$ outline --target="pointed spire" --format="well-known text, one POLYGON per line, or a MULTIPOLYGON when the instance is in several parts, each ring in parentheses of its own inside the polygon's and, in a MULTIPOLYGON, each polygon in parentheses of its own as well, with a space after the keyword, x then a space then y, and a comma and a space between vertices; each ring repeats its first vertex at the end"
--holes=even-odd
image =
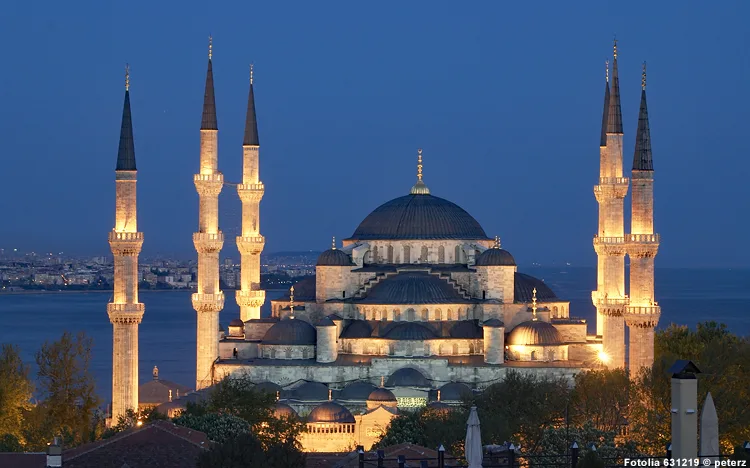
POLYGON ((621 108, 620 100, 619 79, 617 59, 617 41, 615 37, 614 42, 614 54, 611 85, 609 104, 608 117, 607 133, 615 133, 622 134, 623 130, 621 108))
POLYGON ((410 193, 414 195, 420 194, 421 195, 428 195, 430 192, 427 186, 424 184, 422 171, 423 167, 422 160, 422 150, 421 147, 418 151, 417 177, 417 182, 411 189, 410 193))
POLYGON ((532 319, 533 321, 537 321, 537 295, 536 297, 537 292, 536 288, 533 288, 532 305, 532 319))
POLYGON ((250 68, 250 84, 247 108, 245 128, 243 145, 248 145, 259 146, 259 141, 256 115, 254 98, 253 77, 253 66, 251 63, 250 68))
POLYGON ((212 65, 212 37, 209 35, 209 43, 208 62, 204 96, 204 101, 201 128, 201 130, 218 130, 215 101, 212 65))
POLYGON ((609 62, 607 59, 606 64, 605 83, 604 104, 602 121, 601 132, 601 137, 600 146, 606 146, 606 137, 608 121, 608 113, 610 101, 609 78, 609 62))
POLYGON ((130 78, 129 69, 129 65, 126 65, 125 80, 125 94, 121 125, 121 129, 118 154, 116 167, 116 171, 136 171, 136 163, 134 149, 134 143, 129 92, 130 78))
POLYGON ((644 61, 642 75, 642 89, 640 107, 633 163, 633 170, 648 171, 653 171, 653 166, 649 123, 646 96, 646 64, 644 61))

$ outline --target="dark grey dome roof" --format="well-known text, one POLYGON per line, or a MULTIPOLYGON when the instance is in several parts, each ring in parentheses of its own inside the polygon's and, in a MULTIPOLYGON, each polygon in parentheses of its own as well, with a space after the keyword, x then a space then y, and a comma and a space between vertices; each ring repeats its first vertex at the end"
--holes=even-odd
POLYGON ((296 319, 286 319, 278 322, 269 328, 262 340, 262 344, 281 345, 316 345, 316 333, 315 328, 304 320, 296 319))
POLYGON ((483 322, 482 326, 485 327, 504 327, 504 323, 500 320, 496 318, 492 318, 488 320, 484 322, 483 322))
POLYGON ((308 417, 308 422, 315 423, 355 423, 355 419, 349 410, 337 403, 329 401, 318 406, 312 410, 308 417))
POLYGON ((319 382, 310 382, 308 381, 291 390, 290 393, 290 397, 296 400, 305 401, 316 401, 327 400, 329 395, 328 387, 324 384, 319 382))
POLYGON ((431 330, 424 326, 413 322, 400 322, 388 329, 384 334, 383 338, 398 340, 422 340, 436 338, 436 335, 431 330))
POLYGON ((273 394, 275 394, 282 391, 282 387, 277 384, 272 382, 267 381, 256 384, 253 388, 257 391, 261 391, 273 394))
POLYGON ((475 266, 516 266, 516 263, 512 255, 506 250, 499 248, 490 248, 481 253, 476 259, 475 266))
POLYGON ((337 249, 330 249, 321 253, 317 260, 316 266, 353 266, 350 256, 341 250, 337 249))
POLYGON ((274 417, 278 418, 293 417, 298 417, 297 412, 290 406, 284 403, 277 402, 274 407, 273 411, 274 417))
POLYGON ((365 381, 357 381, 345 386, 339 394, 338 398, 342 400, 359 400, 363 401, 367 399, 370 394, 376 387, 372 383, 365 381))
POLYGON ((536 320, 538 321, 526 321, 516 326, 509 335, 508 340, 508 345, 558 345, 563 343, 562 337, 556 328, 550 323, 536 320))
POLYGON ((441 397, 441 401, 446 400, 456 401, 461 400, 466 396, 471 396, 472 392, 471 388, 467 385, 463 383, 457 382, 451 382, 444 385, 440 388, 441 397))
POLYGON ((406 367, 397 370, 389 377, 386 383, 388 387, 402 386, 421 387, 430 387, 430 384, 421 372, 413 368, 406 367))
POLYGON ((461 321, 455 324, 450 330, 450 337, 455 338, 468 339, 483 338, 483 330, 478 324, 476 320, 467 320, 465 321, 461 321))
POLYGON ((556 295, 542 280, 526 274, 516 272, 514 276, 514 290, 515 302, 532 302, 533 288, 537 288, 537 300, 542 302, 549 301, 555 301, 559 300, 556 295))
POLYGON ((371 337, 372 333, 372 329, 369 324, 365 321, 361 320, 354 320, 343 332, 340 338, 366 338, 371 337))
POLYGON ((355 301, 359 303, 372 304, 455 304, 472 302, 458 292, 451 284, 435 275, 422 271, 410 271, 388 277, 382 280, 373 287, 364 298, 355 301))
POLYGON ((335 326, 335 324, 331 319, 327 317, 324 317, 317 322, 316 322, 315 326, 318 327, 324 327, 335 326))
POLYGON ((237 318, 230 321, 229 326, 234 327, 244 327, 244 322, 240 319, 237 318))
POLYGON ((379 387, 372 391, 368 397, 367 400, 375 402, 394 402, 398 400, 393 393, 389 390, 383 387, 379 387))
MULTIPOLYGON (((316 298, 316 279, 315 275, 305 277, 293 285, 294 287, 294 299, 298 302, 314 302, 316 298)), ((288 303, 290 299, 290 292, 288 288, 284 294, 273 300, 275 301, 288 303)))
POLYGON ((399 197, 383 204, 370 213, 360 224, 350 238, 352 240, 420 239, 461 239, 472 240, 487 239, 486 233, 477 221, 468 213, 457 205, 447 200, 430 195, 420 194, 399 197))

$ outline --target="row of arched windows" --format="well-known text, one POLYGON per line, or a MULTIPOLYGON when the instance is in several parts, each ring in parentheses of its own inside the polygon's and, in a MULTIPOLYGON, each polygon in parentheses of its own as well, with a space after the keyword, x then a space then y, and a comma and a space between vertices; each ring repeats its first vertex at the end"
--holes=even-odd
POLYGON ((307 432, 312 433, 328 434, 347 433, 355 433, 355 425, 353 424, 322 425, 315 423, 308 423, 307 426, 307 432))
MULTIPOLYGON (((369 355, 387 355, 393 356, 402 352, 406 356, 431 356, 434 344, 425 341, 421 347, 417 347, 415 343, 405 340, 398 343, 391 342, 386 345, 382 344, 375 346, 364 344, 366 345, 360 347, 355 345, 356 339, 345 339, 343 345, 343 352, 351 354, 358 353, 369 355)), ((458 343, 441 343, 437 345, 437 355, 457 355, 466 354, 466 348, 462 351, 458 343)), ((482 352, 481 345, 471 340, 468 345, 468 354, 476 354, 482 352)))
POLYGON ((474 309, 466 309, 460 308, 456 310, 450 309, 444 311, 440 308, 432 309, 424 308, 417 312, 413 307, 406 310, 396 309, 389 310, 384 308, 371 307, 364 307, 355 309, 353 318, 358 320, 407 321, 411 322, 416 321, 449 321, 470 320, 479 318, 474 309))
POLYGON ((456 245, 454 249, 453 258, 446 259, 446 248, 442 245, 438 246, 437 251, 437 262, 434 258, 430 258, 430 249, 426 244, 420 247, 418 258, 412 258, 412 247, 409 245, 402 245, 402 252, 396 252, 393 245, 387 245, 384 250, 374 245, 369 253, 367 260, 368 263, 385 263, 390 264, 413 263, 445 263, 450 259, 450 263, 461 263, 463 258, 461 245, 456 245))

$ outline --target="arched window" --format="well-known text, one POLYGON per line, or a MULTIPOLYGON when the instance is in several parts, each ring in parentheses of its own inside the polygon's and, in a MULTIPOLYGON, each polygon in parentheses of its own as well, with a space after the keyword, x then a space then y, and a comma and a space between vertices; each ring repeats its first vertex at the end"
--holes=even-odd
POLYGON ((453 321, 454 319, 453 313, 451 309, 448 309, 447 314, 447 320, 449 321, 453 321))
POLYGON ((414 309, 410 308, 406 310, 406 320, 409 321, 415 321, 415 313, 414 309))
POLYGON ((393 262, 393 253, 394 253, 392 245, 388 245, 387 250, 387 262, 390 264, 394 263, 393 262))
POLYGON ((388 310, 384 309, 381 311, 381 315, 380 319, 383 321, 385 321, 387 318, 387 311, 388 310))
POLYGON ((475 346, 473 342, 470 342, 469 345, 469 354, 474 354, 475 352, 475 346))
POLYGON ((270 351, 270 357, 271 359, 275 359, 276 357, 276 350, 273 346, 270 351))
POLYGON ((434 320, 438 321, 442 321, 443 320, 442 316, 442 312, 441 309, 435 309, 434 314, 434 320))
POLYGON ((531 361, 536 360, 536 351, 531 351, 530 356, 531 361))
POLYGON ((461 256, 461 247, 458 245, 455 246, 454 259, 454 263, 462 263, 461 256))
POLYGON ((441 244, 438 248, 438 263, 445 263, 445 247, 442 245, 441 244))
POLYGON ((554 306, 553 308, 554 316, 557 317, 558 315, 558 306, 554 306))
POLYGON ((378 247, 379 246, 375 245, 372 250, 372 263, 379 263, 378 247))
POLYGON ((381 311, 377 311, 377 309, 374 313, 374 315, 373 319, 376 320, 380 320, 381 315, 381 311))
POLYGON ((407 264, 411 263, 410 249, 410 245, 404 245, 403 248, 403 263, 407 264))
POLYGON ((292 349, 291 347, 288 347, 284 348, 284 354, 286 359, 291 359, 292 355, 292 349))
POLYGON ((457 343, 454 343, 452 349, 453 355, 458 355, 459 353, 459 347, 457 343))
POLYGON ((309 350, 306 346, 302 351, 302 358, 304 359, 308 359, 309 357, 309 350))
POLYGON ((411 342, 407 342, 405 346, 405 355, 408 356, 412 356, 413 354, 413 345, 411 342))
POLYGON ((424 346, 424 356, 429 356, 431 355, 430 350, 431 352, 431 347, 429 343, 425 343, 424 346))
POLYGON ((391 356, 395 354, 395 347, 393 343, 389 343, 388 346, 388 354, 391 355, 391 356))
POLYGON ((428 309, 423 309, 421 315, 421 320, 423 321, 427 321, 429 320, 428 309))
POLYGON ((421 248, 421 250, 419 262, 422 263, 428 263, 428 248, 425 244, 421 248))
POLYGON ((395 311, 394 309, 394 321, 401 321, 401 313, 400 309, 396 309, 395 311))
POLYGON ((438 353, 439 355, 443 355, 445 353, 445 349, 443 344, 439 344, 438 347, 438 353))

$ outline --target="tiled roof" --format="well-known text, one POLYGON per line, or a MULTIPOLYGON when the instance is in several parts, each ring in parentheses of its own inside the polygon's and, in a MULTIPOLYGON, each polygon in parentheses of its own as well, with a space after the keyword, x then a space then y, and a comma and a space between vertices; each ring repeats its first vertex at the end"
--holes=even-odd
POLYGON ((371 289, 363 299, 352 299, 353 302, 367 304, 449 304, 470 303, 475 301, 467 299, 456 290, 451 284, 435 275, 424 272, 405 272, 382 280, 371 289))
POLYGON ((537 290, 536 296, 538 301, 554 301, 559 300, 556 295, 542 280, 526 274, 516 272, 514 276, 514 290, 515 302, 519 303, 532 302, 533 290, 535 287, 537 290))
POLYGON ((468 213, 457 205, 447 200, 430 195, 407 195, 392 200, 378 207, 363 220, 352 235, 351 240, 423 239, 462 239, 471 240, 488 239, 486 233, 478 222, 468 213))
POLYGON ((0 453, 0 467, 5 468, 46 468, 46 453, 0 453))
POLYGON ((140 404, 158 404, 165 403, 170 401, 169 391, 172 390, 172 399, 176 399, 180 396, 186 395, 193 390, 188 387, 171 381, 158 379, 159 380, 152 380, 138 387, 139 393, 138 400, 140 404))

